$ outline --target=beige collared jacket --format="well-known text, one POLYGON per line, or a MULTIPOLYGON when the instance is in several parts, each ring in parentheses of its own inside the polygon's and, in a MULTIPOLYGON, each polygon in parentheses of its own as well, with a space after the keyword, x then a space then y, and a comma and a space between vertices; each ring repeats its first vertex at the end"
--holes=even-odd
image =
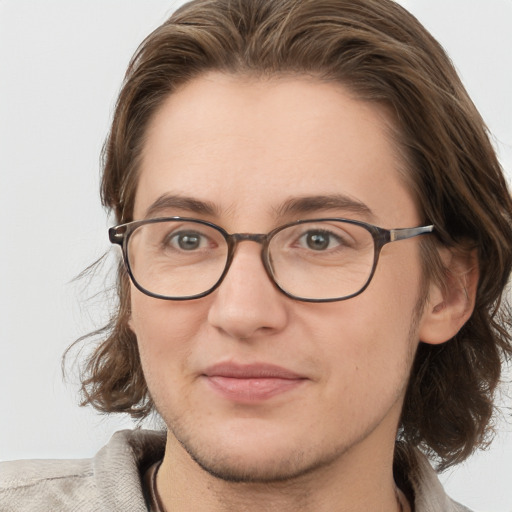
MULTIPOLYGON (((0 512, 149 512, 141 482, 141 474, 153 463, 163 457, 166 433, 143 430, 128 430, 116 433, 108 444, 91 459, 73 460, 25 460, 0 463, 0 512)), ((446 494, 434 471, 425 457, 417 451, 414 472, 407 474, 414 493, 415 512, 471 512, 466 508, 452 501, 446 494)))

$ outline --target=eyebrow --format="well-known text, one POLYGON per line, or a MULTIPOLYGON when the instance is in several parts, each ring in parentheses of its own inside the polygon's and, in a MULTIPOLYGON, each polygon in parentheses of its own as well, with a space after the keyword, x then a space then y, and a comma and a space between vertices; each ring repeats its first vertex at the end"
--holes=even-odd
POLYGON ((352 197, 341 194, 335 194, 331 195, 320 195, 292 198, 288 200, 276 209, 276 213, 281 216, 302 214, 333 210, 342 210, 371 219, 375 218, 373 211, 364 203, 352 197))
MULTIPOLYGON (((364 203, 347 195, 339 194, 332 195, 320 195, 291 198, 286 201, 280 206, 273 209, 275 214, 282 217, 286 216, 312 213, 333 210, 340 210, 359 215, 371 220, 375 218, 374 214, 370 208, 364 203)), ((212 216, 216 217, 220 216, 219 209, 213 202, 200 200, 192 197, 175 194, 163 194, 150 205, 146 211, 145 218, 149 218, 163 214, 166 210, 175 209, 188 212, 191 214, 198 214, 212 216)))
POLYGON ((178 209, 183 211, 187 211, 191 213, 214 216, 218 214, 218 209, 213 202, 199 200, 191 197, 172 194, 163 194, 150 205, 146 211, 145 218, 149 218, 162 213, 166 210, 173 209, 178 209))

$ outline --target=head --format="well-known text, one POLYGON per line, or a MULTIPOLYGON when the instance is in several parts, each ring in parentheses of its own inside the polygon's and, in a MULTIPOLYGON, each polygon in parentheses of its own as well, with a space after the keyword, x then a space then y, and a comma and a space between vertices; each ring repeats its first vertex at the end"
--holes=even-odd
MULTIPOLYGON (((405 224, 382 226, 391 228, 433 223, 436 235, 422 237, 408 249, 419 265, 410 272, 415 291, 406 304, 408 323, 397 327, 409 344, 400 348, 404 365, 387 369, 406 375, 407 384, 400 396, 399 436, 407 445, 418 446, 436 457, 445 466, 461 461, 486 440, 493 411, 493 395, 499 381, 502 359, 512 353, 505 290, 512 264, 512 201, 483 122, 467 94, 443 49, 409 13, 389 0, 200 0, 185 5, 143 42, 129 66, 104 151, 103 202, 122 224, 142 217, 148 162, 157 151, 156 132, 165 129, 165 121, 199 98, 215 97, 220 105, 230 97, 240 104, 251 90, 271 113, 271 98, 282 97, 272 108, 299 98, 311 107, 319 94, 324 100, 318 111, 328 115, 327 103, 332 102, 332 112, 346 112, 353 125, 363 111, 366 122, 354 127, 361 148, 366 128, 377 127, 373 147, 383 144, 397 172, 393 179, 379 182, 397 202, 396 212, 389 210, 389 220, 405 224), (435 327, 445 311, 459 311, 450 330, 435 327), (438 315, 422 329, 422 320, 429 307, 438 315), (336 93, 342 96, 337 111, 336 93)), ((135 296, 123 264, 118 269, 119 304, 103 341, 89 361, 83 387, 86 402, 105 412, 127 412, 139 418, 150 413, 154 405, 143 369, 137 335, 142 304, 135 296)), ((303 318, 353 306, 347 303, 294 304, 289 307, 303 318)), ((163 186, 191 188, 208 177, 192 173, 180 177, 180 170, 163 186)), ((327 186, 336 187, 333 173, 323 176, 319 168, 313 177, 299 171, 299 177, 314 184, 324 177, 327 186)), ((212 298, 173 305, 185 314, 212 298)), ((277 226, 235 226, 233 230, 265 232, 277 226)), ((223 177, 246 185, 251 181, 235 174, 223 177)), ((210 303, 202 316, 215 317, 215 304, 210 303)), ((243 219, 245 206, 239 197, 237 214, 243 219)), ((340 176, 341 185, 351 182, 351 176, 340 176)), ((330 146, 326 143, 321 155, 328 157, 330 146)), ((154 303, 155 310, 174 306, 154 303)), ((287 181, 274 183, 281 191, 287 181)), ((215 111, 215 104, 205 102, 205 106, 215 111)), ((364 176, 363 184, 377 176, 364 176)), ((364 300, 370 304, 372 289, 364 300)))

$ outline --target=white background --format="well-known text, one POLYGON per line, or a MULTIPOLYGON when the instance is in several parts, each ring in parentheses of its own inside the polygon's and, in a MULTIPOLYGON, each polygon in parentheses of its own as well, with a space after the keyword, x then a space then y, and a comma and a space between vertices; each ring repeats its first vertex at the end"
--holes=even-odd
MULTIPOLYGON (((107 306, 102 297, 84 300, 103 285, 101 277, 94 286, 70 282, 79 272, 109 248, 106 229, 109 223, 98 199, 100 149, 107 131, 112 109, 128 60, 144 36, 166 19, 180 1, 146 0, 0 0, 0 459, 90 457, 119 428, 133 425, 129 419, 101 417, 89 409, 77 408, 76 377, 63 384, 60 367, 61 354, 74 339, 100 325, 107 306)), ((494 135, 503 166, 512 174, 512 0, 402 0, 402 4, 411 10, 443 44, 455 62, 468 89, 494 135)), ((502 421, 498 426, 499 436, 491 449, 442 477, 451 495, 480 512, 512 512, 512 426, 502 421)))

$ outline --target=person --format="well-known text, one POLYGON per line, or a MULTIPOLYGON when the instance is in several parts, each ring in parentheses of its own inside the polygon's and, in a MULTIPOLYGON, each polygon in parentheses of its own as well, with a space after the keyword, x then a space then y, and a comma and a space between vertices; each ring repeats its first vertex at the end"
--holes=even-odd
POLYGON ((0 510, 218 511, 235 510, 464 511, 445 494, 428 459, 442 469, 461 462, 487 441, 502 360, 512 354, 509 307, 505 291, 512 265, 512 200, 484 124, 441 47, 409 13, 389 0, 195 0, 179 9, 141 44, 127 71, 105 148, 102 199, 118 220, 108 234, 124 255, 118 269, 119 305, 104 333, 106 338, 86 364, 83 380, 84 403, 108 413, 123 412, 142 419, 156 410, 165 422, 166 432, 134 431, 118 433, 93 459, 77 461, 23 461, 3 464, 1 471, 0 510))

